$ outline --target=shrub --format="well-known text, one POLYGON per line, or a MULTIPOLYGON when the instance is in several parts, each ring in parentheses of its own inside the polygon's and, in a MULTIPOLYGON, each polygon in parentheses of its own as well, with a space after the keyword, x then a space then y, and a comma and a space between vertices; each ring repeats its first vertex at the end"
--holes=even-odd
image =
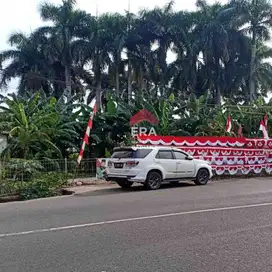
POLYGON ((35 175, 32 181, 23 183, 22 187, 20 188, 19 193, 20 195, 23 200, 41 198, 49 197, 59 195, 58 189, 62 187, 67 185, 69 176, 68 174, 62 173, 48 172, 50 173, 35 175))
POLYGON ((39 161, 34 160, 16 159, 12 159, 6 163, 6 170, 5 177, 11 179, 24 181, 31 180, 35 174, 36 174, 40 171, 44 170, 43 166, 41 165, 39 161))

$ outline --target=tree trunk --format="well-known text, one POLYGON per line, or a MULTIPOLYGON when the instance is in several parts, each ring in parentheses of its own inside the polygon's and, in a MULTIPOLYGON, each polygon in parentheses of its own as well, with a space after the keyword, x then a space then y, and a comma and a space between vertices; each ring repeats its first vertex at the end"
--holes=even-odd
POLYGON ((65 83, 67 96, 68 102, 71 99, 72 95, 71 80, 71 70, 69 66, 67 65, 65 65, 65 83))
POLYGON ((254 99, 255 91, 255 67, 256 49, 256 34, 254 30, 253 29, 252 44, 251 60, 250 63, 250 70, 249 87, 249 100, 251 103, 254 99))
POLYGON ((217 75, 216 76, 216 105, 219 106, 221 105, 221 72, 220 59, 218 56, 216 63, 217 66, 216 71, 217 75))
POLYGON ((115 74, 116 88, 116 94, 118 98, 120 94, 120 82, 119 69, 121 56, 121 52, 117 51, 116 62, 116 70, 115 74))
POLYGON ((147 83, 145 79, 143 79, 142 84, 142 88, 143 90, 147 90, 147 83))
POLYGON ((119 74, 119 70, 117 67, 116 73, 116 77, 115 75, 116 79, 116 94, 118 98, 120 94, 120 79, 119 74))
POLYGON ((216 105, 219 106, 221 105, 221 91, 219 86, 217 86, 216 89, 216 105))
POLYGON ((140 72, 139 78, 140 76, 139 81, 139 86, 140 90, 145 90, 145 89, 144 74, 142 69, 140 68, 139 74, 140 72))
POLYGON ((128 104, 131 104, 132 98, 132 66, 130 58, 128 58, 128 104))
POLYGON ((24 160, 26 160, 28 155, 28 153, 29 149, 26 145, 23 150, 23 156, 24 160))
POLYGON ((97 110, 99 110, 101 106, 101 71, 98 67, 95 78, 96 82, 96 104, 97 110))

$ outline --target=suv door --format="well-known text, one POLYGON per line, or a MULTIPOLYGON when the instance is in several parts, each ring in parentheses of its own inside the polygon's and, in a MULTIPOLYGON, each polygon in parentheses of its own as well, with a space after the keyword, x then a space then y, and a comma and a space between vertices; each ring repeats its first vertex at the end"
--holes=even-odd
POLYGON ((157 163, 162 166, 165 172, 165 179, 174 179, 176 176, 177 162, 174 158, 172 150, 165 150, 161 149, 163 150, 159 150, 155 158, 156 163, 157 163))
POLYGON ((176 176, 176 178, 182 178, 193 177, 194 175, 195 169, 195 165, 194 160, 188 160, 186 159, 188 155, 185 153, 181 151, 173 151, 174 157, 177 163, 176 176))

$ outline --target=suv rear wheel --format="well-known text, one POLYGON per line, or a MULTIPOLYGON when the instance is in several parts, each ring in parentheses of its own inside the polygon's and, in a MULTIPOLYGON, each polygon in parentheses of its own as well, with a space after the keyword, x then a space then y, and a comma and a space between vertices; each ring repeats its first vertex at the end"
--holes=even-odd
POLYGON ((203 169, 199 169, 199 170, 196 177, 195 181, 194 181, 196 185, 206 185, 209 179, 209 171, 207 169, 201 168, 203 169))
POLYGON ((155 190, 160 188, 162 181, 162 177, 160 173, 156 171, 150 171, 147 176, 147 178, 145 184, 144 184, 147 189, 151 190, 155 190))
POLYGON ((125 189, 130 188, 133 184, 134 183, 126 180, 118 180, 116 181, 119 186, 125 189))

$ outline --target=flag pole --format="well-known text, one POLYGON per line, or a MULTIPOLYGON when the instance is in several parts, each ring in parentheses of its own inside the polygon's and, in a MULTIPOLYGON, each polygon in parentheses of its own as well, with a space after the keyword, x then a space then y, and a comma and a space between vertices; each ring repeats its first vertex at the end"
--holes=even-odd
POLYGON ((77 170, 79 166, 78 162, 77 164, 74 171, 73 182, 72 182, 73 184, 76 177, 77 171, 77 170))
POLYGON ((86 130, 83 140, 79 155, 77 160, 77 164, 75 168, 74 175, 74 177, 73 182, 76 176, 77 170, 80 164, 84 154, 85 146, 89 144, 89 142, 90 132, 93 126, 93 119, 97 112, 96 101, 94 98, 95 103, 93 107, 93 109, 89 116, 88 124, 86 130))

